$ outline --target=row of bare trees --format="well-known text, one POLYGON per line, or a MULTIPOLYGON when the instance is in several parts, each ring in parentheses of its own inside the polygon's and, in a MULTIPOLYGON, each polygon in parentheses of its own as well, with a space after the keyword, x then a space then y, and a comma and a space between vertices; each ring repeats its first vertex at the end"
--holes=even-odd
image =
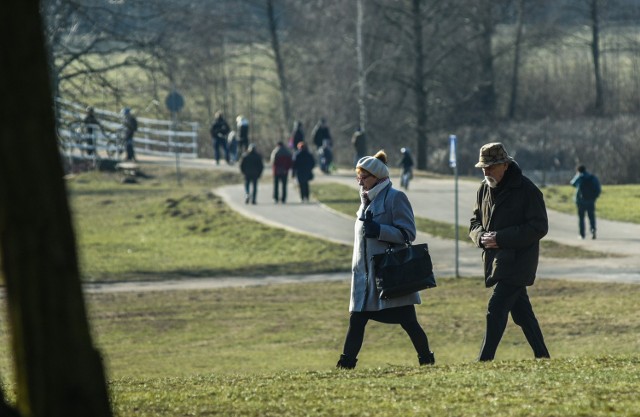
MULTIPOLYGON (((249 117, 254 141, 268 146, 287 137, 295 119, 309 128, 321 117, 327 118, 336 137, 337 162, 351 161, 350 135, 359 126, 367 131, 371 147, 384 147, 393 152, 406 145, 415 151, 419 168, 430 168, 434 148, 442 146, 429 138, 442 130, 455 131, 464 126, 494 126, 502 123, 566 119, 584 116, 608 117, 640 111, 640 30, 636 29, 640 7, 632 0, 375 0, 348 2, 337 0, 223 0, 212 3, 204 0, 160 1, 125 0, 106 4, 100 1, 45 0, 44 14, 52 52, 52 72, 56 91, 72 99, 112 108, 130 105, 140 113, 167 116, 162 102, 169 91, 179 89, 188 101, 181 116, 208 125, 215 111, 220 110, 232 118, 239 113, 249 117)), ((204 128, 202 154, 211 148, 204 128)))

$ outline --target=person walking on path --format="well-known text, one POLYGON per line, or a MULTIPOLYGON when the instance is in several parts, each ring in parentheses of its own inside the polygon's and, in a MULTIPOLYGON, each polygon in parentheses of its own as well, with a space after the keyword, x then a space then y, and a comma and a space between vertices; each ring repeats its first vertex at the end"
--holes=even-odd
POLYGON ((304 141, 304 135, 303 126, 301 121, 295 121, 293 130, 290 136, 289 142, 289 146, 291 147, 294 152, 299 149, 298 146, 299 143, 304 141))
POLYGON ((230 162, 227 144, 227 136, 230 132, 230 128, 223 115, 219 110, 215 115, 215 119, 210 129, 210 134, 213 142, 214 154, 216 165, 218 165, 221 157, 220 148, 223 150, 225 159, 228 163, 230 162))
POLYGON ((587 214, 590 225, 590 230, 592 239, 596 239, 596 223, 595 204, 597 199, 601 193, 601 186, 598 178, 587 171, 585 165, 579 165, 576 169, 576 175, 571 179, 570 184, 576 188, 575 198, 578 214, 579 231, 581 239, 585 239, 585 213, 587 214))
POLYGON ((542 193, 522 172, 515 160, 509 156, 502 143, 486 143, 480 150, 479 161, 475 166, 482 169, 485 178, 478 189, 476 201, 470 223, 469 236, 476 246, 483 249, 485 284, 487 288, 495 286, 488 304, 485 335, 479 358, 480 362, 494 360, 496 351, 507 324, 509 312, 516 325, 520 326, 536 358, 550 358, 538 321, 531 306, 526 287, 531 286, 535 281, 539 255, 539 241, 548 233, 548 222, 546 209, 542 193))
POLYGON ((402 156, 399 164, 402 168, 401 177, 401 187, 408 191, 409 183, 413 176, 412 169, 414 164, 413 159, 410 152, 408 148, 402 147, 401 152, 402 156))
POLYGON ((357 357, 362 345, 366 323, 370 320, 391 324, 400 324, 409 336, 418 356, 419 365, 431 365, 435 363, 434 354, 430 350, 427 336, 417 320, 415 305, 422 303, 418 292, 390 299, 381 299, 376 288, 373 255, 384 253, 390 244, 398 248, 405 247, 405 238, 401 230, 405 232, 411 242, 416 238, 415 219, 411 205, 406 195, 393 187, 389 178, 386 153, 379 151, 376 155, 363 157, 358 161, 356 169, 356 178, 360 187, 361 204, 358 210, 355 226, 350 303, 349 308, 350 314, 349 325, 342 353, 336 367, 350 369, 356 367, 357 357))
POLYGON ((282 204, 286 203, 287 195, 287 182, 289 170, 291 169, 293 161, 291 152, 285 147, 283 142, 279 141, 270 156, 270 161, 272 166, 273 182, 273 199, 276 204, 280 201, 282 204), (281 192, 279 192, 279 188, 281 188, 281 192))
POLYGON ((330 148, 332 145, 332 139, 329 128, 326 123, 326 118, 321 118, 317 124, 313 127, 312 134, 313 142, 318 152, 325 142, 326 139, 330 148))
POLYGON ((124 139, 126 152, 126 161, 135 161, 134 135, 138 128, 138 123, 136 117, 132 113, 130 108, 126 107, 122 109, 122 127, 124 135, 124 139))
POLYGON ((255 144, 249 144, 248 151, 243 154, 240 164, 240 169, 245 178, 245 204, 249 204, 249 202, 255 205, 257 196, 257 186, 258 180, 262 174, 264 166, 263 164, 262 157, 258 152, 255 144))
POLYGON ((367 151, 366 137, 364 132, 359 126, 353 134, 351 139, 351 143, 354 149, 354 166, 356 166, 359 160, 366 155, 367 151))
POLYGON ((310 193, 309 188, 309 183, 313 178, 313 169, 316 163, 314 158, 309 151, 305 143, 306 142, 298 142, 298 150, 293 154, 292 178, 297 178, 300 192, 301 202, 308 202, 310 193))
POLYGON ((236 119, 239 152, 241 154, 248 150, 249 142, 249 120, 242 115, 238 115, 236 119))

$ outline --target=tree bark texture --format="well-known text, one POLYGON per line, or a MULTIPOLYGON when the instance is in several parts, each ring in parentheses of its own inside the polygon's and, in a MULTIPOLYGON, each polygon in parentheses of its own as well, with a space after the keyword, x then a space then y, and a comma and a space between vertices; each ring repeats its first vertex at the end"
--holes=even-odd
POLYGON ((519 81, 519 75, 522 39, 523 28, 524 24, 524 10, 525 0, 518 0, 518 10, 517 14, 516 33, 514 44, 514 56, 511 83, 511 90, 508 111, 508 119, 512 119, 515 117, 517 104, 517 97, 519 81))
POLYGON ((4 10, 0 17, 0 107, 2 126, 0 132, 0 246, 3 272, 6 283, 8 312, 16 371, 17 407, 21 415, 31 417, 109 417, 111 413, 102 362, 99 354, 92 344, 78 270, 75 239, 72 226, 54 124, 54 113, 38 0, 7 0, 3 5, 4 10))
POLYGON ((277 31, 277 25, 273 3, 273 0, 267 0, 267 12, 271 42, 276 64, 277 73, 280 85, 284 120, 285 131, 286 131, 286 127, 291 125, 292 120, 288 95, 288 90, 282 55, 281 53, 279 39, 277 31))
POLYGON ((604 112, 603 84, 600 65, 600 44, 599 40, 600 36, 600 7, 599 0, 591 0, 590 7, 590 13, 592 33, 592 37, 591 48, 594 68, 595 90, 596 95, 594 105, 594 113, 601 116, 604 112))
POLYGON ((428 149, 427 136, 427 95, 425 90, 424 73, 424 62, 425 56, 423 48, 423 30, 421 14, 421 6, 422 0, 413 0, 412 5, 414 48, 414 84, 416 124, 417 162, 417 169, 427 170, 427 153, 428 149))

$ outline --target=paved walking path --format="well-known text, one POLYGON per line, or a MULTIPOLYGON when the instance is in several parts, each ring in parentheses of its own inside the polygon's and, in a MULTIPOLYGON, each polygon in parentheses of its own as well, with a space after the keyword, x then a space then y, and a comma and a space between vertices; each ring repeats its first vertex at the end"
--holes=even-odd
MULTIPOLYGON (((598 238, 594 240, 578 240, 576 216, 548 210, 550 229, 547 239, 570 245, 580 246, 585 249, 614 254, 616 257, 585 259, 571 259, 541 258, 538 273, 539 278, 553 278, 640 283, 640 225, 602 220, 598 221, 598 238)), ((214 192, 223 198, 230 207, 248 217, 274 226, 351 246, 353 242, 354 218, 336 212, 317 202, 301 203, 294 181, 289 181, 288 192, 289 196, 287 204, 275 204, 271 198, 272 186, 269 168, 265 167, 265 176, 259 181, 257 205, 245 204, 243 185, 237 184, 217 187, 214 192)), ((149 283, 130 283, 86 286, 87 291, 134 291, 224 287, 267 284, 272 283, 348 279, 348 273, 242 278, 238 277, 168 281, 149 283)), ((453 178, 437 179, 416 177, 411 183, 407 194, 417 216, 451 223, 455 222, 454 182, 453 178)), ((453 240, 437 238, 420 232, 415 242, 428 242, 437 276, 454 276, 456 271, 456 246, 453 240)), ((481 251, 469 243, 459 242, 458 272, 460 276, 482 276, 481 251)), ((470 218, 478 182, 460 180, 458 186, 458 224, 466 226, 470 218)), ((317 174, 310 187, 319 182, 335 182, 353 186, 354 196, 358 189, 352 172, 342 171, 334 175, 317 174)), ((219 169, 237 172, 238 167, 224 164, 217 166, 209 159, 184 159, 180 161, 181 168, 219 169)), ((140 164, 158 164, 167 165, 176 163, 169 158, 145 157, 140 164)), ((392 180, 396 185, 400 182, 396 175, 392 180)))

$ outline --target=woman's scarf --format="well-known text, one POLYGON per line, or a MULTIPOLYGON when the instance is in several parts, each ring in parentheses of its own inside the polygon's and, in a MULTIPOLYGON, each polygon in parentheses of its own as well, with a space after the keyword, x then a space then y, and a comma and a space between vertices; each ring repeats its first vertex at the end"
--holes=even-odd
POLYGON ((391 184, 389 177, 385 177, 387 178, 379 179, 375 186, 371 190, 365 191, 361 185, 360 189, 360 193, 361 201, 366 208, 375 198, 386 186, 391 184))

